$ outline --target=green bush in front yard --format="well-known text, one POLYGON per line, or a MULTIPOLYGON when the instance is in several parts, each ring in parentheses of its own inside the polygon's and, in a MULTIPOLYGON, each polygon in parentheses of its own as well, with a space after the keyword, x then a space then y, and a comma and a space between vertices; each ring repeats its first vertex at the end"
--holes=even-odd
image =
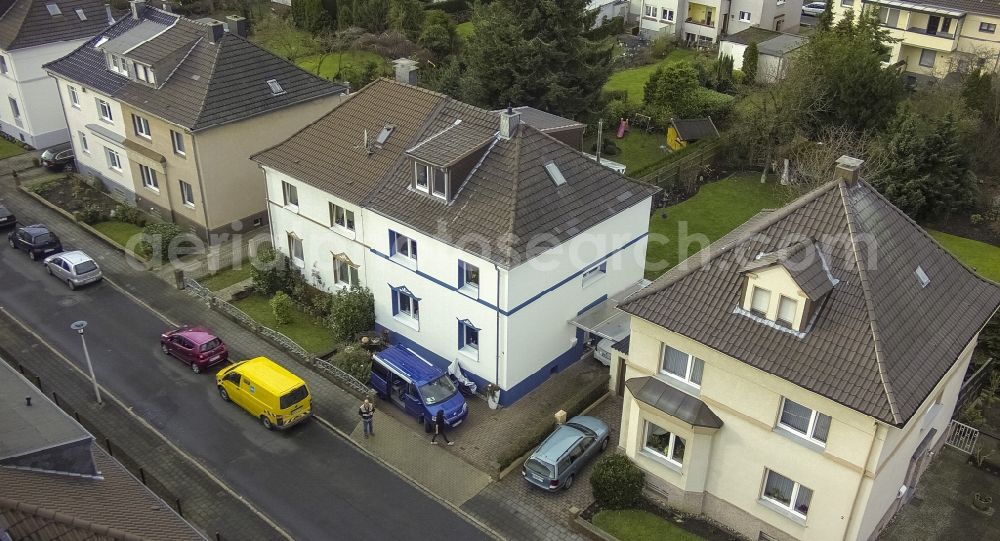
POLYGON ((359 287, 355 286, 348 289, 342 289, 334 294, 330 306, 330 314, 328 320, 329 325, 333 332, 336 339, 344 341, 350 339, 359 333, 367 331, 373 328, 375 323, 374 300, 372 292, 366 287, 359 287))
POLYGON ((290 296, 282 291, 277 291, 269 302, 276 322, 280 325, 285 325, 291 322, 292 318, 294 304, 290 296))
POLYGON ((644 484, 644 472, 625 455, 607 455, 599 460, 596 464, 590 481, 594 497, 602 509, 623 509, 634 507, 641 497, 644 484))
POLYGON ((137 225, 141 227, 146 225, 146 221, 140 210, 138 208, 128 205, 118 204, 113 211, 113 217, 118 221, 137 225))
POLYGON ((270 296, 289 285, 290 279, 287 263, 283 255, 279 253, 270 245, 259 247, 255 257, 251 264, 251 274, 254 289, 263 296, 270 296))
POLYGON ((368 382, 371 371, 371 354, 362 347, 354 345, 349 345, 335 355, 332 360, 334 365, 343 370, 356 379, 361 382, 368 382))
POLYGON ((143 239, 141 244, 145 253, 152 255, 159 255, 162 261, 166 261, 169 259, 171 246, 175 238, 181 235, 181 230, 176 224, 170 223, 154 223, 146 226, 143 231, 143 239))

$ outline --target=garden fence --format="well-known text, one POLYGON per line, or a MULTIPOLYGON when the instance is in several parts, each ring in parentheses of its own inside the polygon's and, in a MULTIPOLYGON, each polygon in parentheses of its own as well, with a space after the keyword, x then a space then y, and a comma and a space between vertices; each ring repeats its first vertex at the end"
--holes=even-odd
POLYGON ((975 428, 956 421, 952 420, 950 426, 950 433, 946 443, 950 446, 968 454, 972 454, 976 448, 976 444, 980 434, 979 430, 975 428))
POLYGON ((705 142, 699 149, 683 155, 637 178, 639 181, 655 185, 663 189, 665 193, 663 204, 669 204, 673 202, 671 196, 685 195, 689 196, 695 193, 699 184, 712 179, 713 169, 720 169, 725 146, 720 140, 705 142))
POLYGON ((969 402, 977 398, 985 385, 989 380, 994 370, 993 358, 989 358, 974 374, 964 381, 959 392, 958 399, 955 410, 956 414, 969 402))
POLYGON ((240 309, 216 296, 213 292, 194 280, 186 277, 184 281, 186 290, 191 294, 207 302, 210 307, 230 317, 248 329, 262 336, 267 340, 295 356, 302 362, 307 364, 327 375, 335 382, 350 392, 363 396, 369 395, 371 391, 365 384, 330 362, 312 355, 289 337, 275 330, 261 324, 240 309))

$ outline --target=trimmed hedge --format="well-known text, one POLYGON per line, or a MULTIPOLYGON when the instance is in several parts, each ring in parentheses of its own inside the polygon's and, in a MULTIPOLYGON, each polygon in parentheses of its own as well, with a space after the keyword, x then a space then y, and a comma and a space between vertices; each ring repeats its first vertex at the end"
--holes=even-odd
POLYGON ((626 456, 616 454, 603 457, 596 464, 590 481, 595 499, 602 509, 625 509, 634 507, 640 500, 645 482, 643 471, 626 456))

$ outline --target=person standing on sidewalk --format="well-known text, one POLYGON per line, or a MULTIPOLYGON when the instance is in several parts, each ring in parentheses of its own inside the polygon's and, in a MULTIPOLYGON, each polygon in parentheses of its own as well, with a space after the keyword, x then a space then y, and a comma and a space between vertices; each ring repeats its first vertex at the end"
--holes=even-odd
POLYGON ((359 408, 358 413, 362 420, 364 432, 364 437, 367 438, 374 435, 373 428, 373 419, 375 411, 375 406, 367 397, 359 408))
POLYGON ((449 440, 446 434, 447 423, 446 423, 443 410, 438 410, 434 420, 435 429, 435 433, 431 441, 432 445, 437 445, 436 439, 439 435, 443 438, 447 445, 451 446, 454 442, 449 440))

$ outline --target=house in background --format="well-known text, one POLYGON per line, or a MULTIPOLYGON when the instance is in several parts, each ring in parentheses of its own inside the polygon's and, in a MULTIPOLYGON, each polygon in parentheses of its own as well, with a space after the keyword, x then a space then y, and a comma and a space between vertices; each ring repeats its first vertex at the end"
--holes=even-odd
POLYGON ((862 9, 878 10, 881 24, 897 42, 891 43, 891 51, 886 61, 891 64, 902 63, 912 83, 929 78, 940 79, 953 72, 966 72, 980 68, 995 73, 1000 67, 1000 34, 996 31, 1000 21, 1000 3, 995 1, 955 0, 911 0, 907 2, 892 1, 832 0, 835 20, 840 20, 849 11, 857 13, 862 9))
POLYGON ((374 294, 377 325, 391 332, 391 339, 441 367, 456 362, 480 385, 497 384, 500 404, 511 404, 550 376, 582 358, 588 336, 570 321, 642 280, 653 187, 633 181, 599 164, 556 137, 574 132, 549 129, 576 123, 531 110, 486 111, 421 88, 382 79, 351 95, 331 113, 282 143, 255 156, 266 175, 273 244, 301 270, 307 282, 330 291, 355 285, 367 286, 374 294))
POLYGON ((215 234, 250 229, 267 221, 266 192, 259 168, 248 158, 251 154, 276 143, 333 109, 343 99, 347 87, 318 78, 246 40, 247 23, 242 17, 228 16, 229 33, 221 22, 199 23, 133 0, 131 13, 65 57, 45 65, 57 82, 80 170, 100 178, 115 196, 210 241, 215 234))
POLYGON ((601 26, 605 22, 616 17, 624 17, 628 11, 629 0, 590 0, 589 4, 587 7, 588 10, 597 10, 597 16, 594 24, 595 28, 601 26))
POLYGON ((751 27, 757 27, 780 31, 793 31, 799 24, 803 0, 729 0, 703 0, 699 2, 687 0, 630 0, 629 18, 638 24, 640 33, 651 39, 661 36, 672 36, 689 44, 706 45, 716 44, 723 38, 751 27))
POLYGON ((672 151, 677 151, 696 141, 719 137, 719 132, 710 117, 695 119, 677 119, 671 118, 667 131, 667 145, 672 151))
POLYGON ((0 408, 5 413, 0 418, 0 508, 0 540, 108 540, 141 539, 151 541, 205 541, 205 537, 94 442, 94 437, 6 362, 0 358, 0 408))
POLYGON ((801 540, 873 540, 898 509, 911 498, 931 455, 946 441, 951 417, 979 332, 1000 307, 1000 288, 961 264, 911 220, 857 176, 861 160, 840 158, 836 179, 776 211, 765 211, 671 270, 619 306, 632 315, 630 338, 614 346, 619 353, 612 386, 625 396, 619 445, 647 474, 648 485, 666 495, 671 506, 718 521, 750 539, 801 540))
POLYGON ((773 83, 784 77, 790 61, 795 52, 807 42, 808 38, 793 34, 787 34, 754 27, 727 36, 720 42, 719 57, 727 55, 733 58, 733 66, 735 70, 742 70, 745 51, 751 43, 756 43, 758 48, 758 61, 756 77, 756 81, 762 83, 773 83))
POLYGON ((0 0, 0 90, 7 98, 0 108, 0 126, 4 132, 37 148, 43 148, 71 140, 59 103, 59 95, 55 82, 48 77, 42 67, 46 63, 62 57, 108 27, 115 20, 110 7, 102 0, 0 0))

